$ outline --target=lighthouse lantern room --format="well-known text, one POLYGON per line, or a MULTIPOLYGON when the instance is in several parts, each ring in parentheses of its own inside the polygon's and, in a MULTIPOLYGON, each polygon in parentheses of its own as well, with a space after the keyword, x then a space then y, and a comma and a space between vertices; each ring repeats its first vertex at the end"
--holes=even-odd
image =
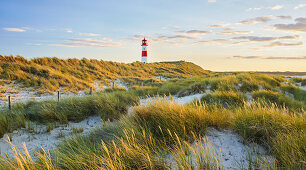
POLYGON ((142 41, 142 46, 141 44, 142 48, 142 53, 141 62, 146 63, 147 63, 147 48, 148 44, 147 46, 147 40, 144 38, 142 41))

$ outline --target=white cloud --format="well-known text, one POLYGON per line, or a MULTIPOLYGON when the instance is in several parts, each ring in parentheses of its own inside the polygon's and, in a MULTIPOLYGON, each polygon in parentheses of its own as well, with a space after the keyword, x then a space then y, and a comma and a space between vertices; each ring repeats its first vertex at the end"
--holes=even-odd
POLYGON ((208 0, 209 3, 215 3, 217 1, 215 0, 208 0))
POLYGON ((218 24, 216 25, 210 25, 211 28, 222 28, 227 26, 231 24, 218 24))
POLYGON ((279 10, 285 7, 282 5, 277 5, 272 7, 271 7, 268 9, 275 10, 279 10))
POLYGON ((224 32, 216 33, 219 35, 232 35, 245 34, 249 34, 253 32, 251 31, 228 31, 224 32))
POLYGON ((79 33, 79 35, 84 36, 100 36, 100 34, 90 33, 79 33))
POLYGON ((306 7, 306 4, 300 4, 298 5, 293 9, 297 10, 301 8, 302 8, 306 7))
POLYGON ((247 11, 257 11, 266 9, 269 10, 279 10, 284 8, 284 6, 282 5, 274 5, 276 6, 268 7, 260 7, 252 8, 248 8, 247 11))
POLYGON ((247 11, 257 11, 263 9, 261 8, 257 7, 259 8, 248 8, 247 11))
POLYGON ((74 32, 70 29, 67 29, 66 31, 67 33, 71 33, 74 32))
POLYGON ((98 39, 84 38, 76 38, 72 39, 68 39, 64 40, 66 41, 65 43, 53 44, 49 44, 49 46, 53 46, 68 47, 101 47, 106 48, 119 47, 122 45, 118 42, 113 42, 111 39, 107 38, 98 39))
POLYGON ((258 17, 245 20, 237 22, 237 24, 248 25, 252 24, 263 23, 273 20, 275 18, 272 16, 261 16, 263 17, 258 17))
POLYGON ((203 40, 195 42, 195 44, 211 44, 222 43, 226 43, 230 42, 230 39, 214 39, 212 40, 203 40))
POLYGON ((26 30, 27 29, 19 28, 3 28, 3 30, 14 32, 25 32, 26 30))
POLYGON ((205 35, 211 33, 212 31, 198 30, 191 30, 184 32, 187 34, 204 34, 205 35))

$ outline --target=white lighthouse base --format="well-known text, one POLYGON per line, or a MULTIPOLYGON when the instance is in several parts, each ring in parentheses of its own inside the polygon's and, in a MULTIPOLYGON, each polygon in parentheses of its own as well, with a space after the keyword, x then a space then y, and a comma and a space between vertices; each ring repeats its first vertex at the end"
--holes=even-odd
POLYGON ((147 57, 142 57, 141 60, 142 63, 147 63, 147 57))

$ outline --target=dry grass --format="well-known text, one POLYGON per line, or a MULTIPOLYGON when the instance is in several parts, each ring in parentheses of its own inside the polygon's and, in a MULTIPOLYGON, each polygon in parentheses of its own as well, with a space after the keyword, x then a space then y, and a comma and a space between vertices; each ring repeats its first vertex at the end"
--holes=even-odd
POLYGON ((140 84, 146 80, 159 81, 153 76, 174 77, 185 77, 209 74, 210 72, 203 69, 201 67, 189 62, 180 61, 178 62, 170 62, 150 63, 146 64, 138 62, 128 64, 95 60, 93 59, 89 60, 85 58, 81 59, 69 59, 49 58, 47 57, 28 60, 20 56, 0 56, 0 70, 1 78, 10 81, 15 80, 20 83, 21 83, 26 87, 36 87, 42 94, 47 92, 51 93, 60 88, 72 92, 88 89, 95 80, 99 80, 107 84, 111 81, 120 78, 124 78, 125 82, 135 84, 140 84))

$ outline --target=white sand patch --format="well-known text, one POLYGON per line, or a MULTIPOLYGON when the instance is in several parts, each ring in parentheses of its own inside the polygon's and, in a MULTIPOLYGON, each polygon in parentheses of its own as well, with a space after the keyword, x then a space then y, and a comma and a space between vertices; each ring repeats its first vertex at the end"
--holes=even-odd
POLYGON ((297 83, 300 88, 304 90, 306 90, 306 86, 302 86, 302 85, 301 81, 300 83, 297 83))
MULTIPOLYGON (((37 89, 31 88, 33 87, 27 88, 21 87, 21 85, 16 82, 13 81, 9 84, 5 84, 1 85, 0 90, 1 90, 0 97, 0 105, 5 106, 9 105, 8 104, 8 96, 11 96, 11 101, 12 103, 21 102, 26 103, 24 102, 31 101, 54 100, 57 100, 57 92, 50 94, 49 93, 39 94, 38 93, 37 89)), ((64 90, 60 88, 61 94, 60 94, 61 99, 69 97, 81 97, 85 95, 85 92, 89 92, 89 88, 88 90, 80 91, 77 93, 68 92, 64 92, 64 90)), ((109 86, 103 85, 102 86, 102 81, 98 80, 97 80, 91 85, 94 87, 94 91, 100 91, 109 86)), ((127 86, 118 79, 117 79, 115 84, 119 87, 123 87, 127 89, 127 86)))
POLYGON ((34 132, 30 132, 29 130, 25 128, 16 130, 12 133, 3 135, 5 136, 0 139, 0 151, 2 156, 6 154, 13 157, 13 152, 10 145, 7 141, 10 135, 12 139, 12 144, 22 152, 23 152, 23 143, 25 142, 28 150, 32 156, 36 149, 42 148, 46 150, 51 150, 59 143, 66 138, 73 136, 72 129, 75 128, 83 128, 83 135, 87 134, 94 129, 101 127, 101 120, 99 116, 92 116, 82 121, 77 123, 71 122, 67 125, 62 125, 50 131, 50 133, 46 131, 47 127, 46 125, 34 125, 34 132), (65 137, 58 137, 61 132, 65 137))
POLYGON ((153 76, 157 79, 162 81, 166 81, 171 78, 166 78, 162 76, 153 76))
POLYGON ((248 104, 251 104, 253 100, 252 95, 252 93, 250 92, 246 92, 246 93, 248 104))
POLYGON ((127 90, 128 90, 128 86, 121 81, 120 79, 116 79, 115 82, 115 86, 125 88, 127 90))
MULTIPOLYGON (((200 141, 194 142, 191 146, 192 150, 195 149, 195 151, 189 157, 189 161, 196 170, 199 163, 196 159, 197 155, 202 153, 202 157, 205 157, 204 162, 207 163, 209 162, 210 165, 217 165, 217 164, 225 169, 247 169, 251 166, 252 168, 256 168, 260 167, 265 169, 269 166, 274 164, 275 159, 267 154, 265 149, 257 144, 253 144, 245 145, 242 143, 243 139, 242 137, 229 130, 224 130, 220 131, 213 128, 208 128, 207 135, 200 141), (253 165, 249 165, 250 160, 253 165), (199 148, 199 144, 202 145, 199 148), (196 153, 196 155, 193 154, 196 153)), ((167 161, 172 168, 173 169, 177 169, 177 159, 175 153, 167 156, 166 155, 167 161)))
POLYGON ((224 169, 247 169, 249 166, 249 161, 250 155, 253 156, 258 154, 262 156, 266 157, 267 152, 264 148, 258 145, 254 144, 248 146, 243 144, 243 138, 237 134, 229 130, 225 130, 219 131, 213 128, 209 128, 205 137, 217 148, 221 151, 224 169))

